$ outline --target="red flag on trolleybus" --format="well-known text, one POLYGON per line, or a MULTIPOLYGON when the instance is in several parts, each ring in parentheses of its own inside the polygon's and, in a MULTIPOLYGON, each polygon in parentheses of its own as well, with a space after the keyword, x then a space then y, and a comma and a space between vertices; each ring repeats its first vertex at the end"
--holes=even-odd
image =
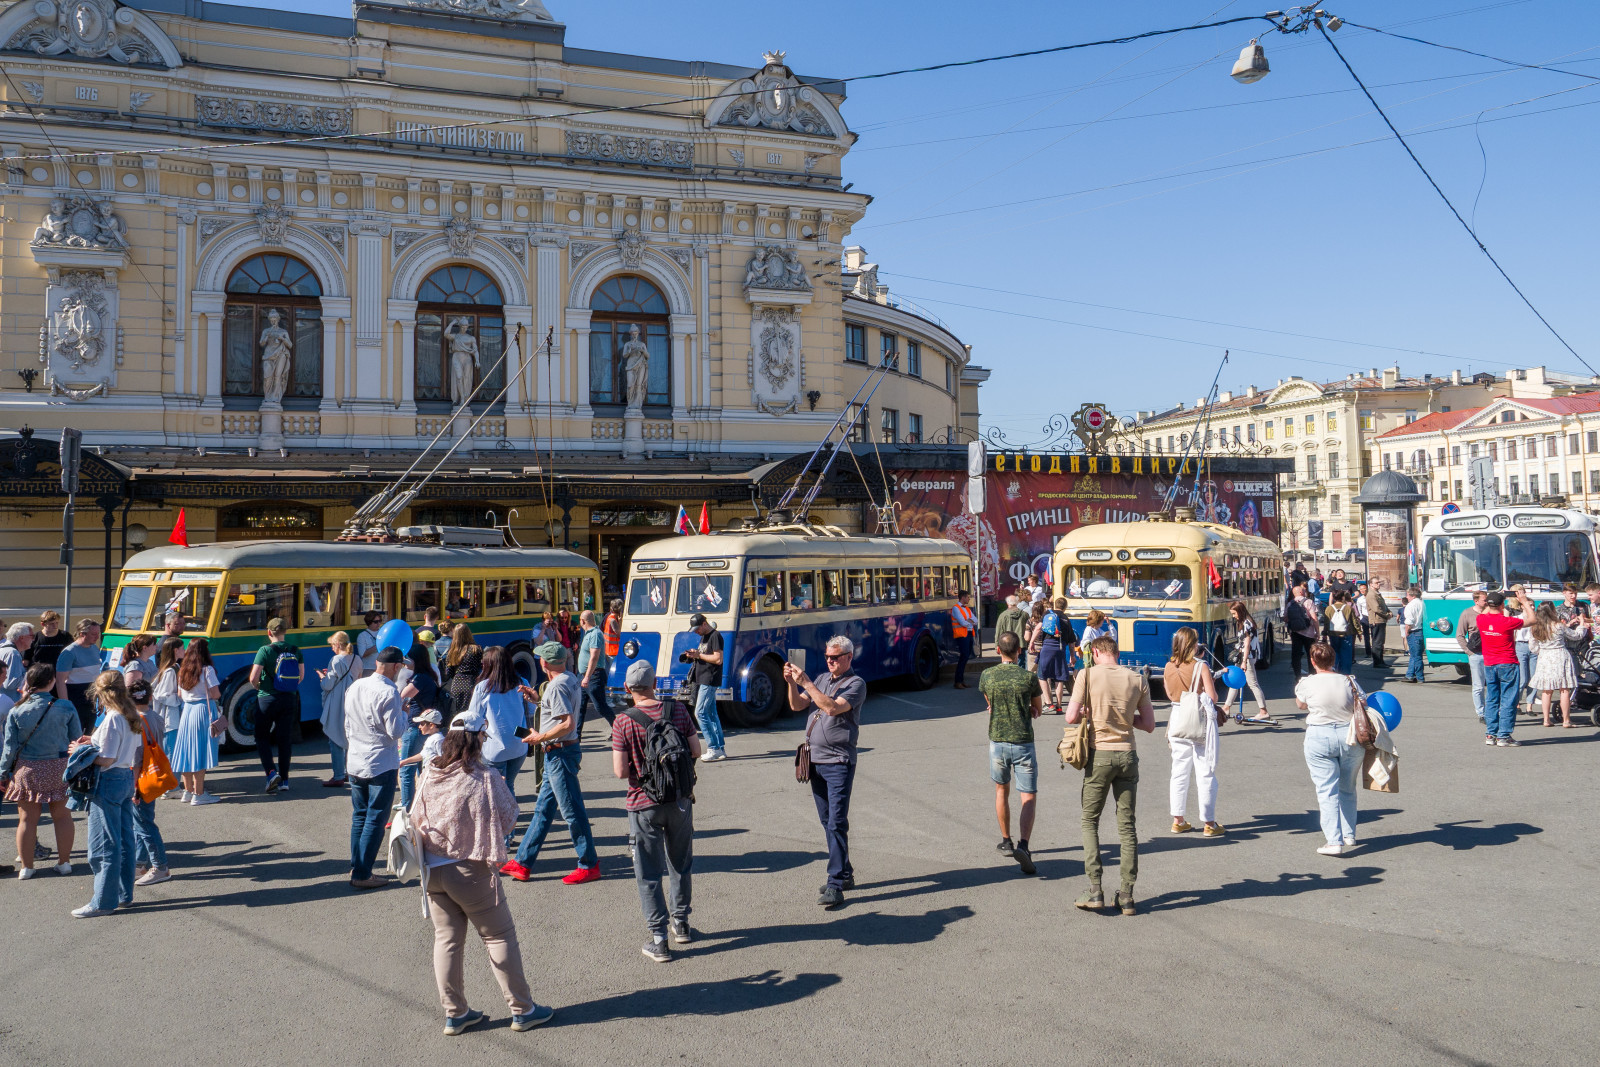
POLYGON ((711 532, 707 502, 703 502, 702 509, 698 525, 698 532, 703 535, 709 535, 711 532))
POLYGON ((1213 588, 1220 588, 1222 585, 1222 580, 1218 571, 1213 561, 1208 558, 1206 562, 1208 581, 1213 588))
POLYGON ((181 507, 179 514, 169 537, 169 543, 177 544, 186 548, 190 547, 187 537, 186 526, 185 510, 181 507))

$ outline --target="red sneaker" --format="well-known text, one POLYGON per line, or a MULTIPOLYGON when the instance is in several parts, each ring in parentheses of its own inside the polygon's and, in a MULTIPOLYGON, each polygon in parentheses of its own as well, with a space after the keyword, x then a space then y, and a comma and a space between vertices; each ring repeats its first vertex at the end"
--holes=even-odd
POLYGON ((531 880, 531 872, 516 860, 510 860, 500 868, 500 874, 507 875, 518 881, 526 882, 531 880))
POLYGON ((595 881, 601 878, 601 869, 597 866, 586 868, 580 866, 561 880, 566 884, 572 885, 595 881))

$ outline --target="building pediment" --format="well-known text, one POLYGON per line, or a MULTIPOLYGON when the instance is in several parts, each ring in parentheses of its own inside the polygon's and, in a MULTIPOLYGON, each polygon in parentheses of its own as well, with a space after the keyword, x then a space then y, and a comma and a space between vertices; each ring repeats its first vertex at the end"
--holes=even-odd
POLYGON ((1456 432, 1490 429, 1495 426, 1503 425, 1509 427, 1522 422, 1536 422, 1559 417, 1547 411, 1520 403, 1511 398, 1500 398, 1487 406, 1481 411, 1455 428, 1456 432), (1503 414, 1508 411, 1514 413, 1514 418, 1509 422, 1503 421, 1503 414))
POLYGON ((707 129, 728 128, 795 133, 834 140, 842 139, 848 131, 840 112, 821 91, 800 82, 785 64, 783 52, 767 52, 763 69, 728 85, 708 107, 704 121, 707 129))
POLYGON ((1268 405, 1319 398, 1324 395, 1323 390, 1315 384, 1304 380, 1294 380, 1284 383, 1265 395, 1263 402, 1268 405))
POLYGON ((0 51, 29 53, 46 57, 74 58, 135 66, 155 66, 173 69, 182 66, 182 57, 171 39, 144 13, 110 0, 21 0, 0 15, 0 51))

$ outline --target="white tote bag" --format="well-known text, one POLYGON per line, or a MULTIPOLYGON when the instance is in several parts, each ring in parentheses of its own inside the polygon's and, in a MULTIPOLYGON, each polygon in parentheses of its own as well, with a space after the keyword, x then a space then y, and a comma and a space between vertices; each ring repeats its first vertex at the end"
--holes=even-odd
POLYGON ((1208 738, 1207 721, 1215 722, 1216 710, 1214 702, 1200 690, 1199 664, 1195 663, 1193 668, 1190 687, 1173 705, 1167 731, 1169 739, 1185 740, 1198 744, 1205 744, 1208 738))

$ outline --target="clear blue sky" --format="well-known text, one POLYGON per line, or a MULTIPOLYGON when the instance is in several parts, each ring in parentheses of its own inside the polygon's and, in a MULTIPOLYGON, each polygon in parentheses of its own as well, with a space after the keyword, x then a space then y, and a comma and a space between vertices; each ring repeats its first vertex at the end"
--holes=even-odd
MULTIPOLYGON (((1254 29, 1234 26, 1123 45, 855 84, 843 112, 861 140, 846 159, 846 178, 876 201, 850 239, 865 246, 891 289, 940 315, 994 373, 983 393, 984 423, 1026 443, 1050 415, 1099 399, 1121 414, 1195 400, 1206 391, 1224 347, 1234 351, 1220 387, 1237 390, 1296 374, 1320 379, 1397 363, 1406 374, 1535 366, 1582 372, 1477 252, 1319 37, 1264 36, 1273 74, 1251 87, 1232 82, 1227 72, 1254 29)), ((1595 188, 1600 84, 1429 48, 1345 27, 1334 38, 1425 163, 1516 281, 1583 357, 1600 368, 1592 251, 1600 214, 1595 188)), ((783 48, 799 73, 844 76, 1120 35, 1270 9, 1238 0, 1171 0, 1142 5, 881 0, 872 4, 765 5, 714 0, 669 5, 641 0, 547 0, 572 46, 758 66, 762 49, 783 48)), ((1333 0, 1324 7, 1350 20, 1525 62, 1558 64, 1600 77, 1600 4, 1563 0, 1333 0)), ((344 0, 278 0, 283 7, 347 14, 344 0)))

